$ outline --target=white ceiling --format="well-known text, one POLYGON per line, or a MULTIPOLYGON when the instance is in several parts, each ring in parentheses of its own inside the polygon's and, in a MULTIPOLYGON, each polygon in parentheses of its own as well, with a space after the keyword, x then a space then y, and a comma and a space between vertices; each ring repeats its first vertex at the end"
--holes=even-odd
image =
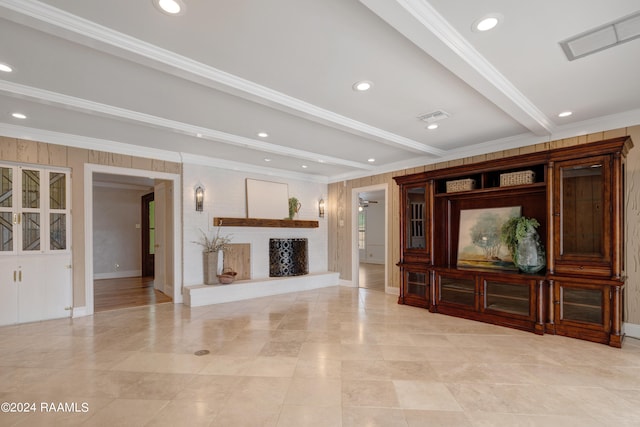
POLYGON ((558 42, 639 10, 639 0, 578 0, 519 2, 504 0, 184 0, 186 11, 177 17, 160 13, 149 0, 0 0, 0 62, 13 66, 13 73, 0 73, 0 134, 185 162, 222 166, 320 181, 330 182, 612 128, 640 124, 640 39, 573 61, 568 61, 558 42), (496 29, 483 33, 472 31, 472 23, 487 13, 499 13, 505 18, 496 29), (451 115, 431 132, 417 116, 441 109, 451 115), (351 87, 359 79, 374 82, 369 92, 355 92, 351 87), (18 111, 28 115, 26 120, 15 119, 10 114, 18 111), (574 115, 562 119, 557 116, 563 110, 572 110, 574 115), (256 136, 261 130, 270 134, 266 139, 256 136))

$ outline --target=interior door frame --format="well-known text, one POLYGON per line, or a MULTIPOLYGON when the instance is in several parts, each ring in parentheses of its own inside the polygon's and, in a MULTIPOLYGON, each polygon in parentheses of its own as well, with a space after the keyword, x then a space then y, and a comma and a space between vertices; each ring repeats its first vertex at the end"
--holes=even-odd
POLYGON ((181 242, 181 211, 182 189, 180 183, 180 175, 170 173, 93 164, 86 163, 84 169, 84 229, 85 251, 85 304, 83 315, 90 315, 94 314, 93 259, 93 179, 94 173, 101 173, 166 180, 172 182, 173 190, 172 204, 173 234, 173 243, 170 253, 173 263, 173 293, 172 297, 175 304, 183 303, 182 287, 182 275, 181 246, 176 242, 181 242))
POLYGON ((385 286, 385 293, 397 293, 397 288, 390 288, 388 281, 389 264, 388 253, 389 244, 388 237, 388 220, 389 216, 388 189, 388 183, 380 184, 362 187, 352 188, 351 201, 351 215, 352 233, 351 237, 352 247, 352 264, 351 268, 352 274, 352 286, 359 287, 359 265, 360 259, 359 255, 358 234, 358 209, 359 203, 358 194, 362 192, 379 191, 384 191, 385 214, 384 217, 384 238, 385 246, 384 250, 385 258, 385 272, 384 276, 385 286))

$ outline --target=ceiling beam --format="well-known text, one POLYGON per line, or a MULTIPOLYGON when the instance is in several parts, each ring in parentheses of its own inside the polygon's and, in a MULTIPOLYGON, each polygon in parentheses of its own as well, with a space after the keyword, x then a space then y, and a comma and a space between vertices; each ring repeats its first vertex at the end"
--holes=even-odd
POLYGON ((432 6, 425 0, 359 0, 363 4, 433 58, 534 134, 538 136, 547 136, 553 133, 554 126, 550 119, 544 114, 484 57, 432 6))

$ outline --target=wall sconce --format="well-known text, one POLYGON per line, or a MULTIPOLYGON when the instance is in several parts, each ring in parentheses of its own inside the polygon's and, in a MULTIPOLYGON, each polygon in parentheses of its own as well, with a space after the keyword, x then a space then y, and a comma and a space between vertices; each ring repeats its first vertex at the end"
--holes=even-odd
POLYGON ((319 212, 319 216, 320 218, 324 218, 325 214, 325 201, 321 198, 318 203, 319 212))
POLYGON ((198 186, 195 190, 195 210, 198 212, 202 212, 203 210, 204 193, 204 189, 200 186, 198 186))

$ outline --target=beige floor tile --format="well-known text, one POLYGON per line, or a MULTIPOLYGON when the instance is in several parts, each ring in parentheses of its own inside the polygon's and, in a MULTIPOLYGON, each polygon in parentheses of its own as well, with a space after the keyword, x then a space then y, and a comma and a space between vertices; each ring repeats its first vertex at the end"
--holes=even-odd
POLYGON ((429 382, 400 380, 394 380, 393 382, 400 404, 403 409, 417 409, 447 411, 462 411, 463 409, 449 390, 445 384, 429 382))
POLYGON ((284 403, 290 405, 317 406, 341 406, 341 382, 339 379, 327 378, 302 378, 296 377, 292 379, 284 403))
POLYGON ((177 425, 246 426, 333 425, 340 426, 555 426, 640 426, 640 341, 628 337, 621 349, 558 336, 533 334, 433 313, 420 308, 398 305, 396 296, 344 287, 335 287, 195 308, 169 304, 99 313, 89 317, 48 321, 0 328, 0 401, 24 402, 89 402, 89 412, 78 414, 0 414, 0 425, 42 426, 57 425, 177 425), (208 349, 210 354, 196 357, 194 351, 208 349))
POLYGON ((343 380, 342 383, 342 403, 343 407, 356 406, 392 408, 399 408, 399 403, 398 399, 393 382, 387 381, 343 380))
POLYGON ((276 427, 301 427, 299 426, 312 427, 342 426, 342 409, 339 405, 335 406, 321 406, 309 405, 305 406, 299 405, 289 405, 285 404, 282 408, 276 427))

